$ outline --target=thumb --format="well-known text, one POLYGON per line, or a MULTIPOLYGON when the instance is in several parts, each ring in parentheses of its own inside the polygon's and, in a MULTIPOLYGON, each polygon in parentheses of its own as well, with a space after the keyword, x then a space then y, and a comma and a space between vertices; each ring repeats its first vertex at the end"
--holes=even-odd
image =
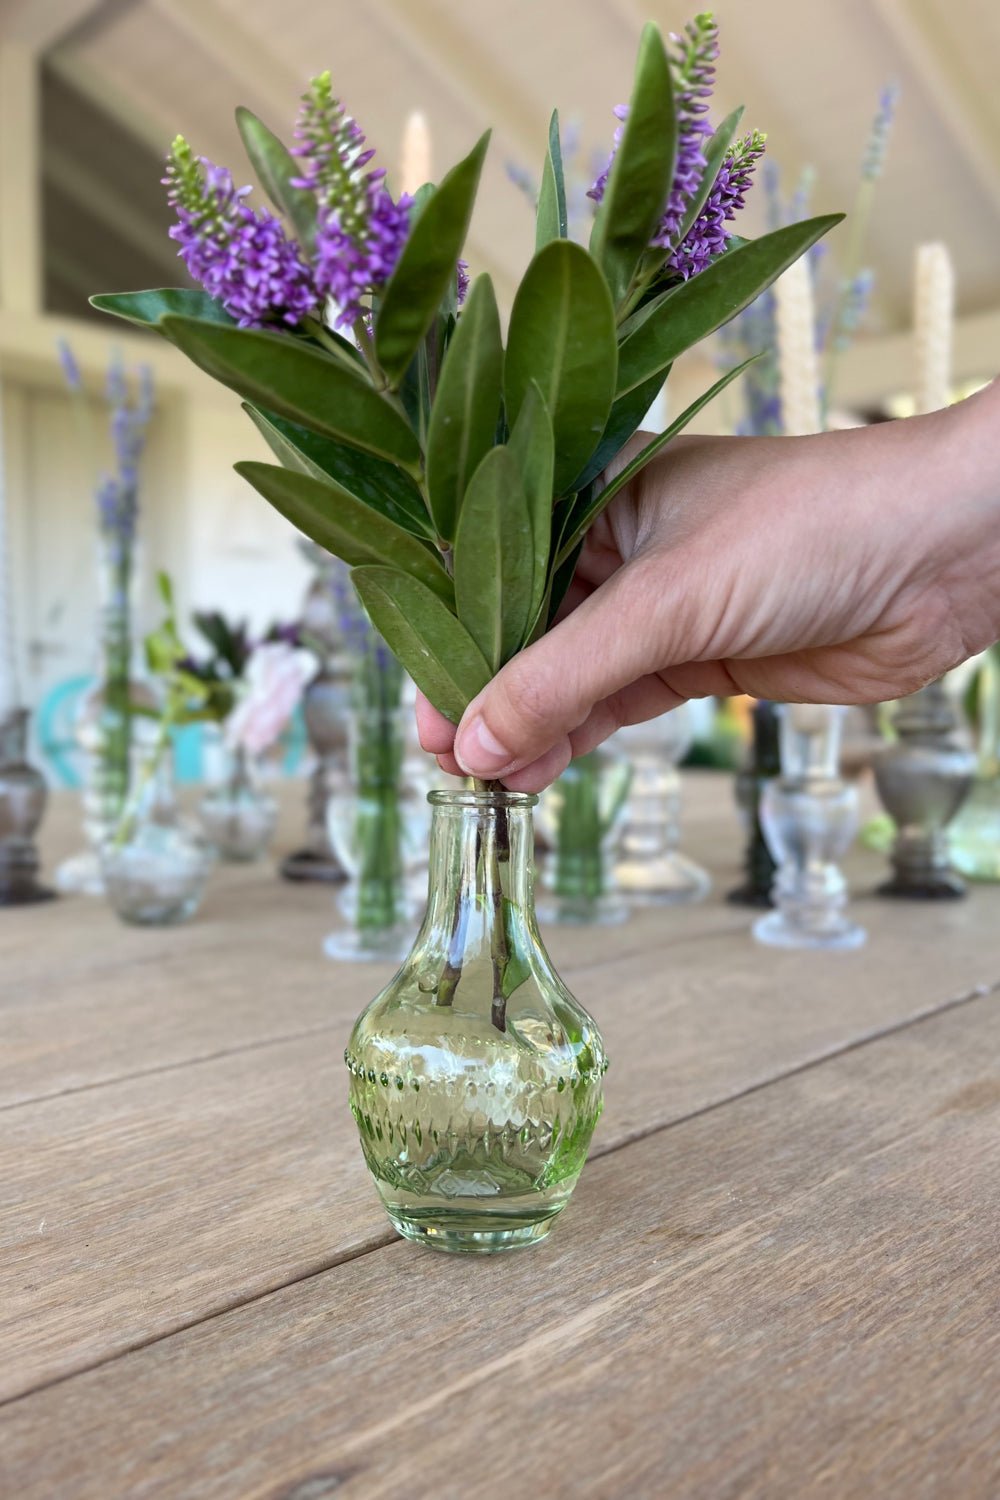
POLYGON ((662 558, 648 551, 623 566, 564 620, 509 662, 468 706, 455 737, 455 757, 465 773, 483 779, 499 779, 546 757, 548 777, 557 775, 571 757, 569 737, 603 700, 666 664, 670 652, 663 638, 665 581, 662 558))

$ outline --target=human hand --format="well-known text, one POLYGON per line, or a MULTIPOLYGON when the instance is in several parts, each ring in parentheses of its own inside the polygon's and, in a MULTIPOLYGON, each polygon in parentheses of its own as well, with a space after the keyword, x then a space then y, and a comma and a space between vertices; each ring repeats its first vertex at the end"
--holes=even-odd
POLYGON ((448 772, 502 780, 512 790, 538 791, 561 773, 572 756, 587 752, 621 726, 658 715, 688 698, 741 693, 787 701, 872 703, 911 692, 1000 636, 1000 605, 995 582, 1000 566, 1000 499, 994 438, 1000 385, 946 411, 902 422, 800 439, 682 438, 617 495, 590 533, 561 619, 551 631, 507 664, 469 706, 457 730, 423 699, 417 703, 420 740, 448 772))

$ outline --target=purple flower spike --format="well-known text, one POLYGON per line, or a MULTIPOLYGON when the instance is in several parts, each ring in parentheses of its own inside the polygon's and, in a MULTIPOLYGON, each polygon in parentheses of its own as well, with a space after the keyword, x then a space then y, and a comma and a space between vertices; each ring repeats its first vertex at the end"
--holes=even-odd
POLYGON ((731 233, 726 226, 745 205, 745 194, 751 185, 754 169, 765 148, 765 137, 759 132, 752 132, 730 149, 705 204, 684 240, 672 253, 667 263, 668 269, 686 280, 701 271, 726 248, 731 233))
POLYGON ((328 71, 313 80, 305 95, 297 129, 295 154, 304 159, 304 170, 297 183, 316 193, 320 208, 316 234, 315 284, 322 295, 338 304, 337 327, 351 327, 368 311, 365 298, 385 285, 395 268, 409 232, 411 198, 404 194, 396 203, 383 184, 385 169, 365 171, 375 152, 365 146, 365 135, 333 95, 328 71))
POLYGON ((62 338, 57 343, 57 350, 60 363, 68 388, 73 391, 78 391, 82 389, 82 378, 79 366, 74 351, 66 339, 62 338))
POLYGON ((195 158, 186 141, 179 136, 173 144, 164 180, 178 220, 168 233, 180 246, 179 253, 192 277, 244 327, 255 328, 276 320, 293 327, 316 310, 320 299, 313 278, 296 242, 288 240, 279 221, 267 211, 256 212, 243 202, 250 188, 235 189, 230 173, 204 158, 195 158))

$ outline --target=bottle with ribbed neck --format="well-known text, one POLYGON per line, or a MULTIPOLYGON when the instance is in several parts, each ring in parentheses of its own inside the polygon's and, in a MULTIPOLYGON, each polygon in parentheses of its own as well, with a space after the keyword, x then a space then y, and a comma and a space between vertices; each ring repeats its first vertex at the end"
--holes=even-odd
POLYGON ((406 1237, 449 1251, 487 1253, 532 1243, 544 1237, 576 1186, 602 1106, 602 1080, 607 1064, 599 1029, 557 976, 541 940, 534 916, 531 810, 536 799, 491 788, 467 792, 433 792, 428 906, 421 930, 399 972, 357 1020, 345 1055, 350 1075, 350 1102, 369 1169, 393 1224, 406 1237))

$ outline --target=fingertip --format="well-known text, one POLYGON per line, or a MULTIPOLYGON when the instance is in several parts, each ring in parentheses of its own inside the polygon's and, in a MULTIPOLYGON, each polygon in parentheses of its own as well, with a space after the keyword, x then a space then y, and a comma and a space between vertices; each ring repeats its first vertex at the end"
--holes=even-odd
POLYGON ((543 755, 525 767, 503 778, 504 785, 511 791, 527 793, 537 793, 542 791, 558 778, 566 769, 573 757, 569 737, 564 737, 543 755))
POLYGON ((455 740, 456 726, 450 721, 419 692, 416 699, 415 711, 419 742, 424 750, 435 755, 450 752, 455 740))

